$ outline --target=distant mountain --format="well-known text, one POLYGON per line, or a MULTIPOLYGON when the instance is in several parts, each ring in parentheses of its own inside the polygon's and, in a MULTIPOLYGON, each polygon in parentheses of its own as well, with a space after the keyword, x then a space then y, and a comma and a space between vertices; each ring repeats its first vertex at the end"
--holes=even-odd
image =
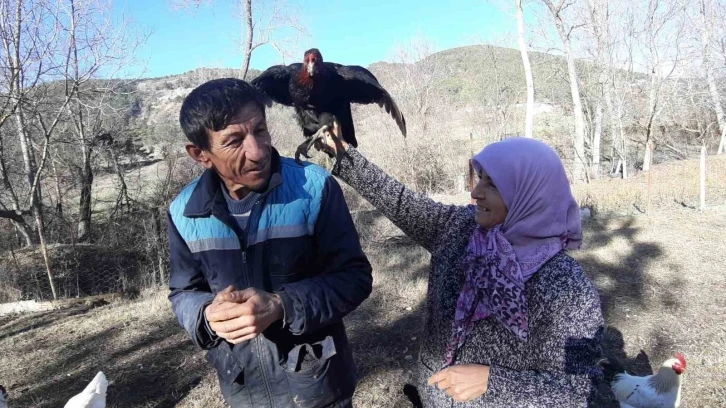
MULTIPOLYGON (((491 92, 505 90, 515 95, 521 95, 521 103, 526 97, 526 83, 524 70, 519 50, 508 48, 485 45, 475 45, 444 50, 431 55, 425 60, 435 60, 443 72, 443 77, 438 84, 439 88, 448 95, 463 103, 470 103, 485 100, 491 92)), ((529 56, 533 71, 533 77, 535 84, 535 99, 542 102, 560 103, 569 101, 569 84, 567 80, 566 61, 565 57, 535 52, 530 52, 529 56)), ((379 62, 371 65, 370 69, 378 75, 395 68, 397 64, 379 62)), ((417 64, 429 63, 429 61, 422 61, 417 64)))
MULTIPOLYGON (((397 63, 379 62, 367 66, 386 87, 395 80, 403 68, 436 69, 437 75, 434 83, 437 93, 458 106, 489 106, 501 103, 503 94, 509 104, 523 104, 526 100, 526 83, 519 50, 515 49, 484 45, 477 45, 448 49, 435 53, 411 66, 397 63)), ((181 74, 162 77, 138 79, 128 86, 133 90, 121 103, 126 105, 127 122, 138 127, 148 127, 169 126, 178 130, 178 115, 183 99, 193 88, 210 79, 238 76, 238 69, 199 68, 181 74)), ((571 103, 566 59, 561 56, 536 52, 530 52, 535 88, 535 98, 537 102, 568 107, 571 103)), ((592 64, 585 61, 578 61, 579 74, 584 78, 592 64)), ((260 74, 260 70, 250 70, 248 80, 260 74)), ((637 75, 632 80, 642 81, 645 75, 637 75)), ((587 88, 583 82, 580 90, 584 94, 587 88)))

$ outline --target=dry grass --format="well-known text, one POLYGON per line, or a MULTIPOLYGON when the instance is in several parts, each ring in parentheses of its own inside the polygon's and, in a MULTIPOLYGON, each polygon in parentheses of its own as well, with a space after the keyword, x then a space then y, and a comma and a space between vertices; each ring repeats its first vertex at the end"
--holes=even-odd
MULTIPOLYGON (((643 213, 647 211, 648 199, 648 173, 639 173, 627 180, 607 178, 595 181, 589 184, 578 184, 573 186, 573 192, 581 206, 592 206, 595 211, 623 214, 643 213)), ((699 160, 684 160, 665 163, 653 166, 651 178, 651 209, 684 207, 696 209, 699 205, 699 160)), ((706 205, 721 205, 726 203, 726 156, 710 156, 707 160, 707 184, 706 205)))
MULTIPOLYGON (((683 351, 689 363, 684 390, 684 407, 715 407, 726 401, 726 302, 722 295, 726 289, 726 271, 722 261, 726 246, 722 236, 726 228, 723 208, 700 213, 684 209, 672 209, 655 216, 596 219, 585 226, 587 247, 576 255, 600 289, 609 326, 604 347, 606 355, 619 359, 628 369, 644 375, 676 351, 683 351)), ((83 388, 99 368, 113 381, 109 391, 109 407, 222 407, 214 374, 173 318, 165 291, 147 292, 135 301, 124 301, 93 309, 80 308, 0 319, 0 382, 9 388, 11 407, 55 407, 83 388)), ((410 377, 417 345, 417 338, 421 336, 423 302, 425 297, 428 254, 397 233, 397 229, 375 212, 357 211, 355 215, 366 250, 375 268, 373 296, 346 319, 361 377, 355 400, 355 407, 408 407, 400 388, 410 377)))
MULTIPOLYGON (((647 212, 648 198, 648 174, 642 172, 625 180, 617 178, 605 178, 594 180, 590 184, 580 183, 572 185, 573 194, 581 207, 588 206, 601 215, 639 215, 647 212)), ((681 160, 653 166, 651 178, 651 210, 656 211, 679 209, 695 209, 699 207, 700 198, 699 175, 699 160, 681 160)), ((708 208, 726 205, 726 156, 710 156, 707 161, 706 204, 708 208)), ((470 203, 470 192, 465 192, 454 195, 441 194, 431 195, 434 199, 444 202, 462 205, 470 203)))
POLYGON ((649 374, 651 367, 656 368, 676 351, 683 351, 689 363, 684 393, 685 407, 716 407, 726 400, 726 302, 722 295, 726 285, 726 268, 722 265, 726 246, 722 238, 726 227, 723 208, 703 213, 682 209, 660 213, 653 216, 595 221, 586 231, 587 248, 576 255, 601 291, 605 316, 609 326, 604 344, 605 355, 619 359, 628 369, 640 374, 649 374))

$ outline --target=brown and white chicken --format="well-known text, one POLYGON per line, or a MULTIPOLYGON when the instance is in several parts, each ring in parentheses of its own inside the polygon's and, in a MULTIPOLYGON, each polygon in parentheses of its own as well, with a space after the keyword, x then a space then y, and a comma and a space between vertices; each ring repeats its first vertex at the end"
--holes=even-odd
POLYGON ((665 361, 656 374, 641 377, 630 375, 626 373, 617 374, 611 384, 612 390, 621 408, 678 408, 681 401, 681 389, 683 381, 683 374, 686 369, 686 360, 680 353, 676 353, 675 357, 665 361))

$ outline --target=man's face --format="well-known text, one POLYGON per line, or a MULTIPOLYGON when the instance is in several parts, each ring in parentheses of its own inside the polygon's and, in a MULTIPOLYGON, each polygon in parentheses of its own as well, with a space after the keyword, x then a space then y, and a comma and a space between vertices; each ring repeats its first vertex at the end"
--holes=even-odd
POLYGON ((243 197, 250 191, 262 191, 267 187, 271 174, 271 166, 272 152, 271 139, 263 113, 254 103, 249 103, 243 107, 238 116, 225 128, 219 131, 208 131, 210 145, 210 149, 204 151, 193 145, 187 144, 187 150, 190 156, 199 162, 207 169, 214 169, 225 183, 230 193, 237 198, 243 197))

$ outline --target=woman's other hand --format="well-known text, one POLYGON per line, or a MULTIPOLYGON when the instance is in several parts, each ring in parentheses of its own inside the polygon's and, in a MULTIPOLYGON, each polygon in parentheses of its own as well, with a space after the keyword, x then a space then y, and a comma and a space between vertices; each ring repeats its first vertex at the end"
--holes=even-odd
POLYGON ((434 374, 427 382, 431 386, 438 385, 439 389, 443 390, 457 402, 466 402, 479 397, 486 393, 488 386, 489 373, 490 371, 489 366, 483 365, 453 365, 434 374))

